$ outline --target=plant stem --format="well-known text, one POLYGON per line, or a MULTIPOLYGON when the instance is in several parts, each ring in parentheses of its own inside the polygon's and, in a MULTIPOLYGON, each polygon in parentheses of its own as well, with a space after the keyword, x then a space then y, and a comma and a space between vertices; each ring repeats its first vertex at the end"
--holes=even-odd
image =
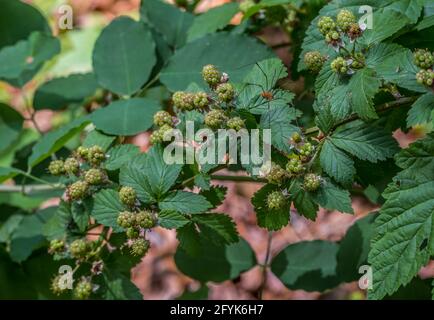
POLYGON ((243 182, 252 182, 265 183, 268 181, 265 179, 260 178, 256 179, 252 178, 254 177, 246 176, 240 176, 220 175, 211 175, 211 179, 214 180, 228 181, 243 182))
POLYGON ((36 192, 47 191, 58 189, 61 189, 65 186, 61 185, 55 185, 40 184, 36 185, 22 185, 24 186, 18 185, 0 185, 0 192, 10 193, 15 192, 19 192, 24 191, 25 194, 36 192))
POLYGON ((268 233, 267 245, 266 254, 264 261, 265 262, 261 265, 262 271, 262 279, 260 287, 258 292, 258 296, 259 300, 262 300, 263 296, 263 291, 264 291, 267 280, 267 274, 271 252, 272 233, 270 230, 268 233))

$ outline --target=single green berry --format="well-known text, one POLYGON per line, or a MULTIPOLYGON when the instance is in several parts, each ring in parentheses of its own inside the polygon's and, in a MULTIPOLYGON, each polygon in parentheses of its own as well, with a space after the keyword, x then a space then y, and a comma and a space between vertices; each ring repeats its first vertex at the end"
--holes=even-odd
POLYGON ((117 224, 123 228, 129 228, 135 225, 135 214, 127 211, 123 211, 125 212, 120 212, 117 218, 117 224))
POLYGON ((131 187, 127 186, 123 186, 119 191, 119 197, 122 203, 130 207, 134 206, 134 205, 136 201, 136 194, 135 190, 131 187))
POLYGON ((163 142, 163 134, 159 129, 157 130, 156 130, 151 134, 150 139, 151 144, 155 145, 163 142))
POLYGON ((145 211, 141 211, 135 215, 135 224, 138 228, 139 227, 147 229, 151 228, 155 226, 155 221, 153 216, 151 212, 145 211))
POLYGON ((350 11, 345 9, 343 9, 339 11, 339 12, 336 19, 337 25, 343 32, 347 32, 351 26, 352 24, 356 22, 356 18, 354 14, 350 11))
POLYGON ((87 255, 89 247, 90 247, 88 242, 86 240, 82 239, 79 239, 74 241, 70 244, 69 249, 70 252, 72 257, 76 259, 81 259, 85 257, 87 255))
POLYGON ((298 156, 295 156, 290 159, 286 166, 286 170, 292 175, 293 174, 297 174, 301 173, 304 169, 303 164, 301 160, 298 156))
POLYGON ((79 162, 76 158, 72 157, 70 157, 66 159, 64 163, 64 168, 65 172, 72 175, 76 175, 79 171, 80 166, 79 162))
POLYGON ((63 240, 55 239, 53 240, 51 240, 50 243, 48 251, 53 254, 56 253, 60 253, 64 251, 65 247, 65 243, 63 240))
POLYGON ((52 279, 51 283, 50 288, 53 293, 54 294, 58 296, 64 293, 68 290, 67 286, 62 283, 63 282, 63 278, 62 275, 58 275, 52 279))
POLYGON ((153 118, 154 122, 155 125, 160 127, 166 124, 167 125, 172 126, 173 124, 173 120, 171 115, 166 111, 158 111, 154 116, 153 118))
POLYGON ((207 126, 212 129, 216 129, 223 128, 224 125, 227 120, 227 118, 223 110, 218 109, 214 109, 209 112, 205 117, 204 121, 206 126, 207 126))
POLYGON ((142 239, 135 239, 132 244, 131 247, 131 254, 134 256, 140 257, 145 256, 150 246, 150 242, 148 240, 142 239))
POLYGON ((355 40, 355 39, 360 37, 361 36, 363 32, 361 28, 358 23, 352 23, 349 28, 347 32, 347 33, 351 40, 355 40))
POLYGON ((77 155, 83 159, 87 159, 89 150, 90 149, 82 146, 81 146, 79 147, 78 147, 76 151, 77 155))
POLYGON ((418 83, 431 87, 433 85, 434 77, 434 71, 433 71, 429 69, 427 70, 423 70, 419 71, 416 75, 416 79, 418 83))
POLYGON ((136 229, 132 227, 131 227, 126 230, 126 235, 128 239, 134 239, 139 237, 139 231, 136 229))
POLYGON ((281 209, 285 206, 286 202, 286 198, 285 197, 282 193, 281 191, 274 191, 267 196, 267 205, 269 209, 272 209, 277 210, 281 209))
POLYGON ((324 35, 328 34, 327 33, 336 29, 336 24, 332 18, 328 16, 324 16, 319 19, 317 26, 320 32, 324 35))
POLYGON ((325 35, 325 39, 327 43, 331 44, 335 44, 339 42, 340 40, 340 36, 339 32, 335 31, 330 31, 325 35))
POLYGON ((100 165, 105 159, 105 153, 103 149, 99 146, 95 145, 95 146, 90 147, 87 154, 87 160, 91 165, 96 166, 100 165))
POLYGON ((266 179, 267 179, 269 183, 279 185, 283 183, 284 181, 288 176, 286 171, 278 165, 272 162, 269 173, 266 175, 266 179))
POLYGON ((216 91, 218 97, 220 101, 228 103, 228 102, 232 101, 235 95, 235 91, 233 86, 229 83, 222 83, 217 86, 216 91))
POLYGON ((89 169, 85 174, 84 178, 87 183, 91 185, 98 185, 102 184, 105 180, 106 179, 106 175, 104 171, 100 169, 92 168, 93 169, 89 169))
POLYGON ((315 149, 315 148, 311 143, 307 142, 301 146, 298 151, 300 155, 300 158, 302 162, 306 162, 311 156, 313 153, 315 149))
POLYGON ((88 183, 84 181, 77 181, 69 186, 67 190, 67 194, 68 194, 70 199, 74 201, 74 200, 78 200, 82 199, 87 196, 88 187, 88 183))
POLYGON ((172 99, 174 106, 182 111, 186 111, 193 110, 194 108, 194 95, 190 93, 180 91, 173 93, 172 99))
POLYGON ((301 135, 297 132, 296 132, 292 134, 291 137, 291 142, 295 144, 297 144, 301 142, 302 140, 302 139, 301 135))
POLYGON ((202 70, 202 74, 204 81, 210 85, 211 87, 215 87, 216 85, 220 83, 221 78, 221 74, 219 70, 213 65, 205 65, 202 70))
POLYGON ((50 173, 50 174, 58 176, 64 174, 65 172, 64 162, 61 160, 54 160, 50 162, 48 169, 50 173))
POLYGON ((416 65, 422 69, 427 69, 433 66, 434 64, 434 56, 428 49, 426 50, 423 49, 419 49, 415 51, 414 56, 414 60, 416 65))
POLYGON ((74 296, 76 299, 85 300, 89 298, 92 292, 92 283, 89 281, 85 279, 83 279, 79 281, 74 289, 74 293, 73 291, 74 296))
POLYGON ((303 185, 306 191, 312 192, 317 191, 321 184, 322 178, 319 176, 315 174, 311 173, 310 174, 306 174, 304 178, 304 183, 303 185))
POLYGON ((319 51, 310 51, 312 52, 307 52, 304 57, 304 62, 308 69, 312 72, 316 73, 320 71, 326 59, 319 51))
POLYGON ((348 71, 348 67, 347 62, 344 58, 340 57, 337 58, 331 62, 331 69, 335 72, 341 74, 346 74, 348 71))
POLYGON ((194 95, 193 104, 196 109, 202 109, 208 106, 209 103, 208 96, 205 92, 199 92, 195 94, 194 95))
POLYGON ((245 126, 244 120, 239 117, 232 117, 234 118, 230 118, 227 122, 227 127, 230 129, 234 129, 232 130, 238 131, 244 128, 245 126))
POLYGON ((170 126, 166 124, 165 124, 157 130, 153 132, 150 138, 150 142, 153 144, 156 144, 161 143, 165 141, 169 141, 172 136, 171 133, 172 135, 173 128, 170 126))

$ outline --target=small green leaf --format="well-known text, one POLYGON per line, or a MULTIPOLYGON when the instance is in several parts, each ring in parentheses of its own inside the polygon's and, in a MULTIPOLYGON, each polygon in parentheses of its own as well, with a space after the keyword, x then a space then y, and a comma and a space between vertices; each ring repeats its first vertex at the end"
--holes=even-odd
POLYGON ((225 199, 226 194, 227 190, 227 187, 223 186, 210 186, 212 187, 208 190, 201 190, 200 194, 204 196, 212 205, 213 207, 211 208, 215 208, 222 204, 225 199))
POLYGON ((97 130, 93 130, 89 133, 88 133, 82 144, 83 146, 88 148, 93 146, 97 146, 101 147, 104 151, 107 151, 110 146, 116 138, 117 137, 111 136, 109 136, 102 133, 97 130))
POLYGON ((116 170, 121 168, 122 166, 127 165, 132 158, 140 153, 140 149, 136 146, 131 144, 122 145, 116 146, 110 149, 107 154, 108 159, 106 160, 104 164, 107 170, 116 170))
POLYGON ((122 186, 127 186, 131 187, 136 191, 138 199, 145 203, 151 202, 155 200, 152 194, 152 190, 147 177, 143 171, 135 165, 127 165, 120 168, 119 181, 122 186))
POLYGON ((189 192, 183 191, 177 191, 172 193, 171 193, 160 202, 159 203, 160 209, 165 210, 174 210, 181 213, 186 214, 192 214, 201 213, 206 211, 213 206, 208 202, 204 196, 197 194, 189 192))
POLYGON ((239 239, 237 230, 234 222, 228 215, 215 213, 208 213, 204 214, 198 214, 193 216, 191 220, 199 225, 199 229, 205 227, 209 229, 208 232, 215 233, 216 237, 212 237, 215 239, 217 236, 216 244, 222 244, 220 243, 228 244, 237 242, 239 239))
POLYGON ((110 189, 105 189, 97 193, 94 200, 94 204, 93 209, 91 215, 95 218, 97 222, 109 227, 112 227, 115 231, 119 231, 121 229, 117 223, 117 218, 120 212, 127 210, 120 202, 118 193, 114 190, 110 189))
POLYGON ((0 135, 2 142, 0 148, 0 153, 4 151, 13 143, 17 140, 23 127, 23 118, 21 114, 14 109, 7 105, 0 102, 0 135))
POLYGON ((324 143, 321 150, 320 159, 321 165, 325 172, 332 177, 338 182, 345 185, 351 183, 356 172, 354 165, 354 161, 344 152, 336 147, 328 138, 324 143))
POLYGON ((351 200, 350 193, 346 190, 341 189, 334 184, 328 179, 324 179, 321 186, 319 190, 314 193, 312 193, 312 197, 320 206, 329 210, 337 210, 344 213, 354 213, 351 204, 351 200))
POLYGON ((298 213, 303 216, 311 220, 315 220, 317 215, 318 210, 318 206, 314 200, 312 194, 308 192, 303 189, 299 182, 295 182, 290 190, 291 198, 298 213))
POLYGON ((42 232, 45 237, 49 240, 58 239, 62 239, 65 235, 69 226, 73 221, 71 210, 69 204, 63 201, 61 201, 58 207, 56 212, 45 224, 42 232))
POLYGON ((159 225, 167 229, 177 229, 189 223, 190 221, 185 217, 186 216, 181 214, 176 211, 163 210, 159 212, 158 217, 159 225))
POLYGON ((351 77, 349 84, 349 89, 352 93, 352 105, 353 109, 361 118, 366 120, 378 118, 373 103, 373 99, 375 95, 379 90, 381 83, 380 79, 376 76, 374 70, 366 68, 358 71, 351 77))
POLYGON ((412 106, 408 114, 407 120, 407 124, 409 127, 421 124, 426 124, 431 122, 433 118, 432 117, 432 113, 434 109, 434 93, 427 93, 419 97, 416 101, 412 106))

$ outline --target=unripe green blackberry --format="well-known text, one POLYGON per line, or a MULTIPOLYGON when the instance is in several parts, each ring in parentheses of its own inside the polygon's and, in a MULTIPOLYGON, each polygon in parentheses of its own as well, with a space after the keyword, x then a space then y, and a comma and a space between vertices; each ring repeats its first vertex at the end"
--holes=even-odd
POLYGON ((311 173, 310 174, 306 174, 304 178, 304 181, 303 185, 306 191, 312 192, 317 191, 321 184, 321 177, 315 174, 311 173))
POLYGON ((434 72, 431 70, 420 70, 416 75, 416 79, 418 83, 431 87, 433 85, 434 79, 434 72))
POLYGON ((301 173, 304 169, 303 164, 300 158, 298 157, 292 157, 289 161, 286 166, 286 170, 292 175, 293 174, 297 174, 301 173))
POLYGON ((297 144, 301 142, 302 141, 302 137, 301 136, 298 132, 294 132, 291 136, 291 142, 295 144, 297 144))
POLYGON ((284 207, 286 203, 286 199, 284 195, 283 195, 281 191, 274 191, 267 196, 267 205, 269 209, 273 209, 276 210, 280 209, 284 207))
POLYGON ((351 26, 352 24, 356 22, 356 18, 354 14, 350 11, 345 9, 343 9, 339 11, 339 12, 336 19, 337 25, 343 32, 347 32, 351 26))
POLYGON ((313 153, 315 148, 311 143, 307 142, 299 148, 300 159, 304 162, 308 160, 313 153))
POLYGON ((208 95, 204 92, 199 92, 195 94, 194 95, 193 104, 196 109, 202 109, 209 105, 208 95))
POLYGON ((214 109, 209 112, 205 117, 204 121, 206 126, 207 126, 212 129, 217 129, 222 128, 227 120, 227 118, 223 110, 218 109, 214 109))
POLYGON ((74 293, 73 291, 74 296, 76 299, 85 300, 89 298, 92 292, 92 283, 89 281, 85 279, 83 279, 79 281, 74 289, 74 293))
POLYGON ((84 258, 87 255, 89 247, 89 243, 85 240, 83 239, 79 239, 74 241, 70 244, 69 249, 70 252, 72 257, 78 259, 84 258))
POLYGON ((358 23, 352 23, 349 28, 347 32, 347 33, 351 40, 354 40, 362 35, 363 32, 358 23))
POLYGON ((61 160, 54 160, 50 162, 48 169, 50 173, 50 174, 58 176, 59 175, 61 175, 65 173, 64 162, 61 160))
POLYGON ((313 72, 316 73, 320 71, 326 59, 319 51, 310 51, 312 52, 307 52, 304 57, 304 62, 308 69, 313 72))
POLYGON ((139 237, 139 231, 136 229, 132 227, 131 227, 126 230, 126 235, 128 239, 134 239, 139 237))
POLYGON ((121 202, 126 205, 130 207, 134 206, 134 205, 136 201, 136 195, 137 197, 135 190, 131 187, 127 186, 123 186, 119 191, 119 197, 121 202))
POLYGON ((220 101, 228 103, 229 102, 233 99, 235 95, 235 91, 233 86, 229 83, 221 83, 223 84, 219 84, 216 89, 216 92, 220 101))
POLYGON ((336 30, 336 24, 332 18, 328 16, 324 16, 319 19, 317 26, 320 32, 324 35, 331 31, 336 30))
POLYGON ((245 127, 245 125, 244 120, 239 117, 232 117, 234 118, 230 118, 227 122, 227 127, 230 129, 234 129, 232 130, 238 131, 245 127))
POLYGON ((155 125, 160 127, 166 124, 167 125, 171 126, 173 125, 173 121, 172 117, 168 112, 164 111, 157 111, 159 112, 155 113, 153 118, 154 122, 155 125))
POLYGON ((91 185, 97 185, 101 184, 105 181, 106 177, 106 175, 103 170, 94 168, 90 169, 85 173, 85 174, 84 178, 87 183, 91 185))
POLYGON ((278 165, 274 163, 272 163, 269 173, 266 175, 266 179, 267 179, 269 183, 275 184, 279 185, 284 182, 284 181, 287 177, 287 172, 282 168, 278 165))
POLYGON ((427 69, 434 65, 434 56, 429 50, 419 49, 417 50, 416 50, 414 54, 414 58, 415 64, 419 67, 423 69, 427 69))
POLYGON ((68 290, 67 286, 63 286, 61 282, 62 281, 63 281, 62 275, 58 275, 52 279, 51 283, 50 288, 53 293, 54 294, 58 296, 64 293, 68 290))
POLYGON ((335 72, 341 74, 346 74, 348 71, 348 67, 347 62, 344 58, 340 57, 337 58, 331 62, 331 69, 335 72))
POLYGON ((335 43, 339 42, 340 38, 340 36, 339 32, 335 31, 330 31, 325 35, 325 39, 327 43, 331 44, 335 44, 335 43))
POLYGON ((117 218, 117 224, 123 228, 127 229, 135 225, 135 218, 134 213, 128 212, 129 211, 120 212, 117 218))
POLYGON ((131 254, 134 256, 140 257, 144 256, 147 252, 150 246, 150 242, 148 240, 142 239, 138 239, 134 240, 131 246, 131 254))
POLYGON ((96 166, 102 163, 105 159, 105 153, 103 149, 99 146, 96 145, 91 147, 88 150, 87 157, 87 161, 92 165, 96 166))
POLYGON ((151 134, 150 139, 151 144, 156 145, 154 144, 162 143, 163 141, 163 134, 159 129, 157 130, 156 130, 151 134))
POLYGON ((80 165, 77 159, 72 157, 70 157, 66 159, 64 163, 64 168, 65 172, 72 175, 76 175, 79 171, 80 165))
POLYGON ((193 99, 194 101, 194 95, 190 93, 180 91, 173 93, 172 99, 174 106, 182 111, 184 111, 193 110, 194 108, 193 99))
POLYGON ((77 151, 78 156, 84 159, 87 159, 89 150, 88 148, 81 146, 79 148, 78 146, 76 153, 77 151))
POLYGON ((84 181, 77 181, 69 186, 67 190, 68 195, 71 200, 78 200, 82 199, 87 196, 88 187, 88 183, 84 181))
POLYGON ((60 253, 64 251, 65 247, 65 243, 63 240, 55 239, 50 241, 49 249, 48 251, 53 254, 56 253, 60 253))
POLYGON ((151 228, 155 226, 155 221, 153 216, 151 212, 145 211, 141 211, 135 215, 135 225, 139 227, 147 229, 151 228))
POLYGON ((356 53, 353 59, 351 64, 351 68, 356 69, 362 69, 365 65, 365 57, 362 53, 358 52, 360 53, 356 53))
POLYGON ((220 83, 221 78, 221 74, 219 70, 213 65, 205 65, 202 70, 202 74, 204 81, 210 85, 212 87, 213 87, 220 83))

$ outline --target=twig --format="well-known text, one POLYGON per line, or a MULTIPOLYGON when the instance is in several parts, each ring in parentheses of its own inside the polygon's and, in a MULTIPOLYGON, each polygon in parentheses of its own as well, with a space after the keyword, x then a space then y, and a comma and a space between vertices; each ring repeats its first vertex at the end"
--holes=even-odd
POLYGON ((269 266, 269 262, 271 253, 271 251, 272 233, 271 230, 268 234, 267 244, 266 255, 264 261, 265 262, 261 265, 262 271, 262 279, 261 284, 259 288, 258 295, 259 300, 262 300, 263 294, 267 280, 267 270, 269 266))
POLYGON ((228 181, 243 182, 250 182, 267 183, 267 180, 262 178, 255 179, 255 178, 248 176, 240 176, 220 175, 211 175, 211 179, 214 180, 228 181))
POLYGON ((35 192, 48 191, 54 190, 58 189, 59 190, 63 188, 65 186, 61 185, 58 185, 37 184, 33 185, 0 185, 0 192, 10 193, 23 191, 24 194, 27 194, 35 192))

